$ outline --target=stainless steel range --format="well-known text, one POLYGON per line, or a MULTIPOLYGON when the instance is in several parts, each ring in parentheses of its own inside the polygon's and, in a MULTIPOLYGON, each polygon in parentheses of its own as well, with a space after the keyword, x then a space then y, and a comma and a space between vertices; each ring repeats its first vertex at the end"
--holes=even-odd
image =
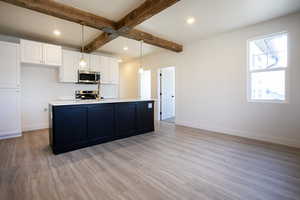
POLYGON ((75 90, 75 99, 78 100, 94 100, 99 99, 98 96, 99 98, 98 92, 97 90, 85 91, 81 90, 77 90, 76 92, 75 90))

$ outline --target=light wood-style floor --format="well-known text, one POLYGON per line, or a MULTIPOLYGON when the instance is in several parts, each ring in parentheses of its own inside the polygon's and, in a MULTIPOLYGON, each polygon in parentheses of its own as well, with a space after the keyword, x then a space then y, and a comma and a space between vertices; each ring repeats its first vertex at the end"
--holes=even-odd
POLYGON ((208 199, 219 200, 234 200, 238 199, 253 200, 259 199, 270 200, 300 199, 300 150, 241 138, 212 133, 185 127, 176 127, 172 124, 166 123, 159 123, 156 132, 129 138, 95 146, 56 156, 51 153, 48 144, 48 134, 47 130, 25 133, 24 137, 0 141, 0 200, 7 200, 78 200, 125 200, 129 199, 138 200, 167 200, 171 199, 186 200, 204 200, 208 199))
POLYGON ((170 117, 172 118, 169 118, 162 120, 163 122, 174 123, 175 123, 175 117, 170 117))

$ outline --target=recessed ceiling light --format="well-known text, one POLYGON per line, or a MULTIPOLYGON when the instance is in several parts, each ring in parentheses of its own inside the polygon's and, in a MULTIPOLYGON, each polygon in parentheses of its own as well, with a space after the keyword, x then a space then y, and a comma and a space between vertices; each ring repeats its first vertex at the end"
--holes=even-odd
POLYGON ((128 47, 126 46, 122 48, 124 49, 122 50, 127 51, 128 49, 128 47))
POLYGON ((53 31, 53 34, 57 36, 60 36, 61 34, 61 32, 60 31, 56 29, 56 30, 53 31))
POLYGON ((186 23, 189 24, 194 24, 195 22, 195 18, 191 17, 189 17, 188 19, 187 17, 186 23))

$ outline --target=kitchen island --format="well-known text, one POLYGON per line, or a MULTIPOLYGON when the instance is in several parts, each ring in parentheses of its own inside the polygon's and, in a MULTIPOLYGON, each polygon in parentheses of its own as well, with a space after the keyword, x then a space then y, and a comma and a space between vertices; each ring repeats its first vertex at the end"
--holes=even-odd
POLYGON ((80 100, 58 101, 49 103, 49 119, 50 123, 49 135, 50 145, 54 154, 57 154, 114 140, 154 131, 154 99, 111 99, 109 100, 80 100))

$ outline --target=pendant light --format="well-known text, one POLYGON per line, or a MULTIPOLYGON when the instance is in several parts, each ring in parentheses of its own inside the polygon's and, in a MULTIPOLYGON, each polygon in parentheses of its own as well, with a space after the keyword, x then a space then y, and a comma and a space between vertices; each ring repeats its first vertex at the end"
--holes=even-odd
POLYGON ((79 66, 82 67, 86 67, 87 65, 87 63, 84 58, 84 25, 82 24, 81 42, 82 44, 81 51, 82 55, 81 53, 81 58, 79 62, 79 66))
POLYGON ((142 56, 143 58, 143 40, 141 40, 140 43, 140 61, 139 72, 140 74, 143 73, 144 70, 143 69, 142 56))

